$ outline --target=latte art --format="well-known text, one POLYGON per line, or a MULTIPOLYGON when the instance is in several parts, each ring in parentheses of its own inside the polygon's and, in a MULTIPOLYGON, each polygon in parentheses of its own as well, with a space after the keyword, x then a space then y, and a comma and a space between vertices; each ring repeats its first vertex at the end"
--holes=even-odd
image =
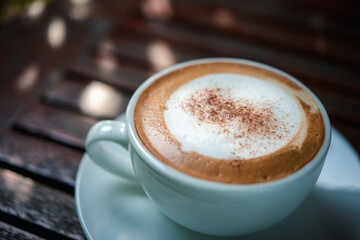
POLYGON ((145 90, 141 94, 135 107, 134 118, 135 127, 138 135, 143 144, 155 157, 169 166, 189 175, 204 179, 226 183, 255 183, 271 181, 290 175, 303 167, 315 157, 324 142, 325 130, 323 117, 319 108, 309 92, 287 76, 261 67, 231 62, 211 62, 187 66, 168 73, 156 80, 145 90))
POLYGON ((180 88, 172 95, 166 104, 164 115, 167 128, 181 144, 182 148, 185 152, 196 152, 211 157, 226 160, 241 160, 259 157, 272 153, 290 143, 299 132, 304 121, 304 114, 297 99, 293 97, 280 88, 271 83, 245 75, 220 73, 207 75, 194 80, 180 88))

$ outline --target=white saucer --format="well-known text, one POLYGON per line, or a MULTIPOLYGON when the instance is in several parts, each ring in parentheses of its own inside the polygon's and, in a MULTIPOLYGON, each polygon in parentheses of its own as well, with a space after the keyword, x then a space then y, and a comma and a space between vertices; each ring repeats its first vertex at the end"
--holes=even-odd
MULTIPOLYGON (((202 235, 186 229, 178 225, 159 212, 146 196, 140 186, 104 171, 92 162, 87 155, 84 155, 77 173, 75 195, 77 212, 82 227, 88 239, 97 240, 123 240, 152 239, 156 240, 167 239, 219 239, 219 238, 202 235)), ((304 203, 289 217, 274 227, 258 233, 242 237, 226 238, 229 239, 342 239, 360 239, 360 162, 357 154, 345 138, 338 131, 333 130, 332 143, 322 172, 316 186, 304 203)))

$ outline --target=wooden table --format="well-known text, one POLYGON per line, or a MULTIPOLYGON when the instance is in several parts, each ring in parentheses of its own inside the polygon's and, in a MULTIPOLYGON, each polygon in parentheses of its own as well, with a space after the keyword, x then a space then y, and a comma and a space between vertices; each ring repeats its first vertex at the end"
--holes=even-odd
POLYGON ((111 119, 123 113, 133 91, 151 74, 165 67, 184 60, 217 56, 246 58, 266 63, 284 70, 300 79, 317 94, 327 109, 334 127, 341 131, 359 153, 360 149, 360 3, 354 0, 337 1, 333 0, 292 0, 256 0, 242 1, 220 0, 183 0, 113 1, 55 1, 43 9, 38 6, 12 21, 2 25, 0 31, 0 203, 0 239, 85 239, 76 214, 73 194, 76 172, 84 151, 84 140, 91 125, 101 119, 111 119))

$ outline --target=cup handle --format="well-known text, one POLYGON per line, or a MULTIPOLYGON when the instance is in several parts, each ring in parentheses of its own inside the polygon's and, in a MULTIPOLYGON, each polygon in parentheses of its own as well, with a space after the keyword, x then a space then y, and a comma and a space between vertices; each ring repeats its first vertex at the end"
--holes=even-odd
POLYGON ((128 152, 128 138, 127 136, 125 122, 121 121, 104 120, 93 125, 88 133, 86 140, 86 150, 90 157, 97 165, 101 167, 107 171, 115 174, 122 177, 135 181, 137 181, 133 168, 131 161, 128 155, 129 153, 124 151, 124 149, 128 152), (113 143, 113 147, 109 146, 113 143), (123 147, 123 151, 119 149, 123 147), (122 151, 125 154, 121 154, 122 151))

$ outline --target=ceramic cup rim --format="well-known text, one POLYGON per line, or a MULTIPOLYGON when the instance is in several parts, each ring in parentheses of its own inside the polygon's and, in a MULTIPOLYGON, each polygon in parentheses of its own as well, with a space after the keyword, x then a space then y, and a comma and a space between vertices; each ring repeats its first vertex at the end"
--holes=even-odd
POLYGON ((331 137, 331 127, 328 115, 322 103, 312 91, 301 82, 294 77, 283 71, 274 67, 265 64, 250 60, 237 58, 207 58, 192 60, 176 64, 165 69, 153 75, 145 81, 134 93, 129 102, 126 112, 126 125, 129 141, 132 146, 143 162, 149 168, 161 178, 164 178, 168 184, 173 183, 182 190, 187 189, 199 190, 200 192, 211 190, 211 191, 235 193, 247 191, 256 191, 281 187, 288 182, 296 181, 297 180, 315 169, 324 161, 330 145, 331 137), (325 125, 325 138, 323 144, 315 157, 301 169, 290 175, 280 179, 262 183, 240 184, 225 183, 201 179, 184 173, 169 166, 154 156, 145 146, 140 139, 136 131, 134 123, 134 111, 140 95, 146 89, 154 82, 161 77, 169 73, 178 69, 193 65, 208 63, 214 62, 222 62, 239 63, 263 68, 285 76, 298 84, 308 91, 319 107, 323 116, 325 125))

